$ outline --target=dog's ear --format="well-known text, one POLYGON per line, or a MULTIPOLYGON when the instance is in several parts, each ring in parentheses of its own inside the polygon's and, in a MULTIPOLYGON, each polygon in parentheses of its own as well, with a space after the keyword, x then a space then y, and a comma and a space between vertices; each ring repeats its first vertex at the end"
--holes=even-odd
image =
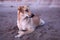
POLYGON ((20 20, 20 13, 24 12, 23 11, 23 7, 25 6, 18 6, 17 17, 18 20, 20 20))
POLYGON ((18 8, 18 12, 24 13, 25 10, 27 11, 29 11, 25 9, 30 9, 29 8, 29 7, 25 5, 23 6, 19 6, 18 8))
POLYGON ((18 9, 19 12, 23 12, 24 10, 23 11, 24 6, 19 6, 18 9))
POLYGON ((21 10, 23 10, 23 8, 27 8, 30 7, 25 5, 23 6, 19 6, 18 8, 19 12, 21 10))
POLYGON ((18 6, 18 10, 20 10, 20 6, 18 6))

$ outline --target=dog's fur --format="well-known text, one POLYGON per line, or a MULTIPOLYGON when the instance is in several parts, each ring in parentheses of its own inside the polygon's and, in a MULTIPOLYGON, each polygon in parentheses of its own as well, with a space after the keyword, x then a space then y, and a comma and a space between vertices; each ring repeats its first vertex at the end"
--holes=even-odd
POLYGON ((32 15, 31 11, 30 11, 28 6, 20 6, 18 7, 17 20, 17 25, 19 29, 18 33, 19 34, 14 37, 20 37, 26 34, 33 32, 38 25, 44 25, 46 23, 37 15, 33 15, 35 16, 29 17, 32 15))

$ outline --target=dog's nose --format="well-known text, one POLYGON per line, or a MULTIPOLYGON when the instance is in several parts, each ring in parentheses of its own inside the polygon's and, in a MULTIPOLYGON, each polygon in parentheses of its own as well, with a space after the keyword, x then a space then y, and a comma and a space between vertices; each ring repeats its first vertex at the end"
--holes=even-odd
POLYGON ((29 17, 30 18, 34 17, 34 16, 33 12, 29 17))

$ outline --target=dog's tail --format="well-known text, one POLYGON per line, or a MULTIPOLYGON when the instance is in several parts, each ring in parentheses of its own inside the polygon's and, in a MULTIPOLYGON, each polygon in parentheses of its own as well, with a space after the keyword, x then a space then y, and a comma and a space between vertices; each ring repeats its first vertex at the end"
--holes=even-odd
POLYGON ((45 21, 41 19, 40 20, 40 24, 41 26, 45 24, 45 21))

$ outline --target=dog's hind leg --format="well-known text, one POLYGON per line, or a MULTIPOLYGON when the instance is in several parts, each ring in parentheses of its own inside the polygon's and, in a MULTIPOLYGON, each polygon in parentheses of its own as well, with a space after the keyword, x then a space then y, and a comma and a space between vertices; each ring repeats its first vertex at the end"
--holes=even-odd
POLYGON ((36 28, 28 28, 28 30, 24 33, 27 34, 32 33, 35 29, 36 28))

